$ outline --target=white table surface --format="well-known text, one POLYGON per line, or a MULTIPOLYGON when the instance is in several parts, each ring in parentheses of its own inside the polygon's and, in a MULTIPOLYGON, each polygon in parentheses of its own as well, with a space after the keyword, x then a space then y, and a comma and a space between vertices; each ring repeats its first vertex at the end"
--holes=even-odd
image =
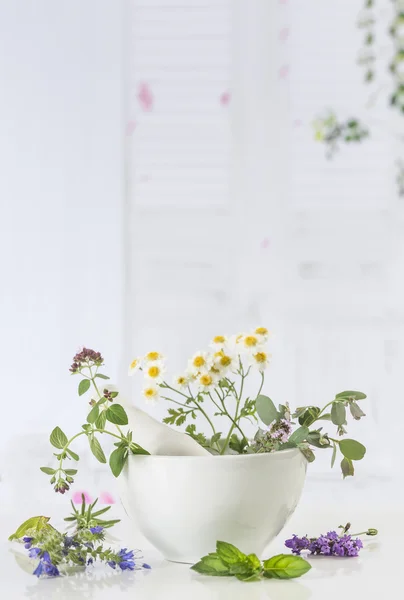
MULTIPOLYGON (((2 515, 0 522, 0 597, 5 600, 21 600, 28 597, 34 600, 94 599, 180 600, 184 599, 279 600, 357 600, 379 598, 386 600, 403 598, 402 580, 404 520, 402 498, 394 485, 385 481, 366 483, 314 481, 310 483, 310 491, 304 493, 301 503, 284 530, 268 549, 268 557, 281 552, 288 552, 282 542, 293 533, 315 535, 334 529, 342 522, 352 521, 354 531, 375 527, 379 529, 379 537, 366 539, 365 547, 358 558, 309 557, 312 567, 311 571, 299 579, 286 581, 265 580, 261 582, 243 583, 231 578, 204 577, 191 571, 187 565, 170 563, 164 560, 137 534, 137 546, 142 548, 145 560, 152 565, 152 571, 130 572, 117 572, 101 565, 73 576, 39 580, 22 569, 15 553, 16 545, 5 541, 10 531, 10 523, 18 523, 18 506, 14 515, 2 515)), ((126 546, 134 547, 129 541, 133 539, 130 523, 122 521, 117 532, 126 546)))

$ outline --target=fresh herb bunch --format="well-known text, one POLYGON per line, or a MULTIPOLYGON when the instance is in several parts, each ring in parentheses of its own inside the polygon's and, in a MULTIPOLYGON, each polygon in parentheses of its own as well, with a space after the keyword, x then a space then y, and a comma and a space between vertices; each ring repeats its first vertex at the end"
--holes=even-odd
POLYGON ((339 534, 335 531, 330 531, 325 535, 321 535, 317 537, 308 538, 308 536, 299 537, 294 534, 293 537, 285 541, 285 546, 291 549, 293 554, 300 555, 302 551, 307 551, 313 554, 318 555, 346 557, 354 557, 358 556, 359 552, 363 547, 363 543, 358 536, 364 535, 369 536, 376 536, 378 533, 377 529, 371 528, 364 532, 350 534, 351 523, 348 523, 344 526, 340 525, 341 532, 339 534))
POLYGON ((114 570, 117 566, 122 570, 133 570, 151 567, 145 563, 141 562, 140 552, 124 549, 117 551, 105 546, 105 530, 120 521, 117 519, 108 521, 98 518, 109 510, 110 506, 94 511, 97 500, 87 507, 83 495, 81 509, 77 510, 73 504, 73 514, 65 519, 75 527, 71 533, 61 533, 49 524, 49 518, 41 516, 31 518, 24 522, 8 539, 21 541, 27 550, 29 558, 38 560, 36 567, 32 574, 39 576, 60 576, 60 567, 85 567, 91 565, 96 561, 104 562, 114 570))
POLYGON ((311 569, 311 565, 305 560, 298 556, 280 554, 261 562, 255 554, 250 554, 246 555, 233 545, 222 541, 217 541, 216 548, 216 552, 210 553, 190 568, 198 573, 213 576, 233 576, 242 581, 248 582, 257 581, 263 578, 282 579, 289 579, 299 577, 303 575, 311 569))
POLYGON ((57 468, 41 467, 41 471, 51 476, 50 482, 54 487, 55 491, 64 494, 74 481, 73 476, 77 473, 77 469, 66 468, 65 462, 69 460, 78 461, 80 456, 71 449, 72 442, 83 435, 87 437, 91 451, 99 462, 106 464, 107 460, 97 435, 105 434, 116 439, 115 447, 109 458, 109 463, 112 473, 116 476, 120 475, 129 453, 146 455, 150 453, 133 441, 131 431, 123 432, 121 426, 128 425, 128 418, 125 410, 120 404, 115 402, 119 392, 104 387, 101 392, 96 382, 110 379, 98 370, 103 366, 104 361, 100 353, 83 347, 83 350, 75 355, 70 369, 71 373, 81 377, 78 387, 78 393, 80 397, 92 388, 93 396, 89 402, 90 410, 87 416, 87 422, 81 426, 81 430, 69 439, 59 426, 55 428, 50 435, 50 443, 59 451, 54 453, 58 463, 57 468))

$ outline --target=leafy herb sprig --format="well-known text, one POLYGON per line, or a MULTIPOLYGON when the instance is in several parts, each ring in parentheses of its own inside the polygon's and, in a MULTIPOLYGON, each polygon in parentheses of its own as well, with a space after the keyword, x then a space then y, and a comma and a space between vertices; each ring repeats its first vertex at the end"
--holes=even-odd
POLYGON ((257 581, 263 578, 282 579, 289 579, 299 577, 306 573, 311 569, 311 565, 304 559, 299 556, 279 554, 261 562, 259 558, 254 554, 250 554, 246 555, 233 545, 222 541, 217 541, 216 547, 216 551, 205 556, 190 568, 201 574, 213 576, 233 576, 242 581, 248 582, 257 581))

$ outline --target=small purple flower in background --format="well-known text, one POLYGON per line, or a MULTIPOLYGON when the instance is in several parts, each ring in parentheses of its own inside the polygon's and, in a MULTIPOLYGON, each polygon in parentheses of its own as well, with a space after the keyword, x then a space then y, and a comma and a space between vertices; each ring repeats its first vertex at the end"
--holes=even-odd
POLYGON ((354 536, 364 535, 373 536, 378 534, 377 529, 368 529, 367 531, 351 535, 347 533, 350 527, 349 522, 345 527, 341 525, 342 532, 340 536, 336 531, 330 531, 325 535, 321 535, 317 538, 299 537, 294 534, 292 538, 285 540, 285 546, 291 549, 294 554, 300 555, 302 551, 306 550, 315 555, 350 557, 354 557, 358 556, 359 552, 364 546, 360 538, 354 536))
POLYGON ((282 443, 286 443, 288 440, 292 432, 292 426, 291 422, 285 419, 281 419, 280 421, 276 421, 273 425, 270 426, 269 432, 272 439, 277 440, 282 443))
POLYGON ((121 559, 122 560, 118 563, 121 570, 128 570, 126 569, 133 570, 135 567, 134 557, 134 553, 133 551, 129 551, 128 552, 126 548, 122 548, 118 554, 118 555, 121 559))
POLYGON ((90 528, 90 532, 93 534, 100 534, 103 530, 104 529, 103 527, 98 525, 90 528))
POLYGON ((23 538, 24 546, 26 549, 30 549, 32 545, 32 542, 33 538, 31 537, 26 537, 28 536, 24 537, 23 538))

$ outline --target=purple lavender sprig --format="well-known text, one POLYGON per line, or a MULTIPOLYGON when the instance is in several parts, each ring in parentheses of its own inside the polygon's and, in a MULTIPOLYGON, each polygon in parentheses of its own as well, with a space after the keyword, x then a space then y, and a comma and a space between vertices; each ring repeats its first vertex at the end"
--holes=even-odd
POLYGON ((335 531, 330 531, 325 535, 321 535, 316 538, 300 537, 294 534, 293 537, 285 541, 285 546, 291 549, 293 554, 300 555, 302 551, 307 551, 314 555, 336 556, 345 557, 354 557, 358 556, 359 552, 363 547, 362 540, 356 536, 363 535, 373 536, 378 534, 377 529, 368 529, 367 531, 355 534, 349 534, 350 523, 344 526, 339 526, 342 530, 340 534, 335 531))

